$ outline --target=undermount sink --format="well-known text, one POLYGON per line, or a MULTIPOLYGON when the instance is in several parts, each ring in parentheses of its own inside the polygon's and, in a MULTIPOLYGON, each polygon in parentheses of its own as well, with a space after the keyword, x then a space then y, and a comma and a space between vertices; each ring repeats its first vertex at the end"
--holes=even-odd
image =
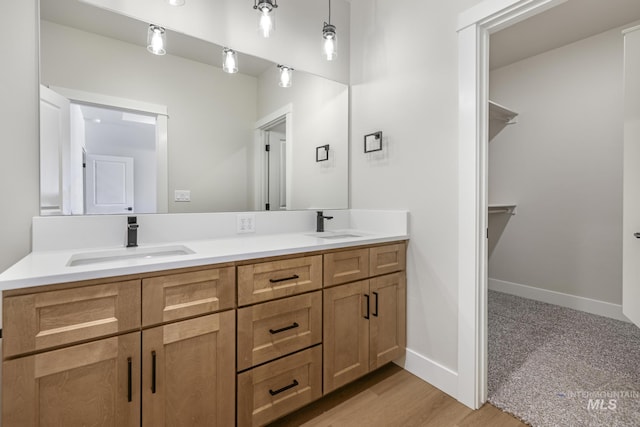
POLYGON ((311 234, 312 237, 316 237, 326 239, 338 239, 351 238, 362 237, 362 235, 356 234, 349 232, 317 232, 313 234, 311 234))
POLYGON ((185 255, 196 253, 184 245, 175 245, 173 246, 145 247, 122 248, 110 251, 99 251, 79 253, 72 255, 67 263, 67 266, 77 266, 116 261, 132 259, 148 259, 161 257, 185 255))

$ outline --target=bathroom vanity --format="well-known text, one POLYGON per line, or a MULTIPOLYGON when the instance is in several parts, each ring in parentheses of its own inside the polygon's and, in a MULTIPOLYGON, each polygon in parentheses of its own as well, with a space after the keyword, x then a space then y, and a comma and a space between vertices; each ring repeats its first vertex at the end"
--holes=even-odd
MULTIPOLYGON (((50 277, 41 272, 25 278, 27 271, 37 272, 39 255, 35 252, 0 277, 3 291, 2 423, 6 426, 69 425, 102 424, 124 426, 192 425, 245 426, 264 425, 315 400, 404 354, 406 314, 405 235, 349 232, 320 238, 313 232, 239 238, 244 253, 220 250, 221 244, 233 249, 232 238, 186 243, 193 253, 156 258, 125 259, 96 261, 51 269, 50 277), (217 255, 206 254, 207 247, 218 250, 217 255)), ((78 258, 77 251, 54 251, 46 257, 50 264, 78 258)))

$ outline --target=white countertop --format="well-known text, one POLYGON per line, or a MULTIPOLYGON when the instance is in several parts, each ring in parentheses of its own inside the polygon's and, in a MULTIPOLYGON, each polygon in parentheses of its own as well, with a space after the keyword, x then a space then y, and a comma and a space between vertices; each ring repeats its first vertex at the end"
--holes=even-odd
POLYGON ((243 235, 205 240, 179 241, 163 244, 139 245, 141 249, 148 247, 157 248, 169 246, 183 245, 192 250, 194 254, 164 256, 151 258, 136 258, 73 266, 67 266, 71 256, 89 253, 99 255, 101 251, 124 250, 133 252, 137 248, 108 247, 80 250, 35 251, 28 255, 0 275, 0 291, 44 285, 172 269, 300 253, 404 240, 408 239, 408 235, 391 233, 361 231, 352 229, 327 232, 323 235, 353 234, 359 237, 347 237, 328 239, 317 236, 322 233, 307 232, 254 235, 243 235))

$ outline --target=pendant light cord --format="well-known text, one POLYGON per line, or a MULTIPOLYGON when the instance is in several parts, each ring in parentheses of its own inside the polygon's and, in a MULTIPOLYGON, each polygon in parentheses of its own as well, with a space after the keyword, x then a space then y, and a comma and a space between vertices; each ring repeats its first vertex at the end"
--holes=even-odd
POLYGON ((328 0, 329 6, 329 15, 328 20, 329 22, 327 23, 331 24, 331 0, 328 0))

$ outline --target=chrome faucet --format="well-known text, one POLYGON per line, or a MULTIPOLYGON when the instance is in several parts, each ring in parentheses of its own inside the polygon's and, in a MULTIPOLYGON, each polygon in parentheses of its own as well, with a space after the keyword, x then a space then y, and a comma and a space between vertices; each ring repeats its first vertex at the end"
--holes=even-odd
POLYGON ((126 247, 138 247, 137 240, 137 231, 139 226, 137 223, 137 217, 133 216, 129 216, 127 219, 127 243, 126 247))
POLYGON ((325 216, 323 215, 323 211, 317 211, 317 225, 316 232, 324 232, 324 219, 330 220, 333 219, 333 216, 325 216))

